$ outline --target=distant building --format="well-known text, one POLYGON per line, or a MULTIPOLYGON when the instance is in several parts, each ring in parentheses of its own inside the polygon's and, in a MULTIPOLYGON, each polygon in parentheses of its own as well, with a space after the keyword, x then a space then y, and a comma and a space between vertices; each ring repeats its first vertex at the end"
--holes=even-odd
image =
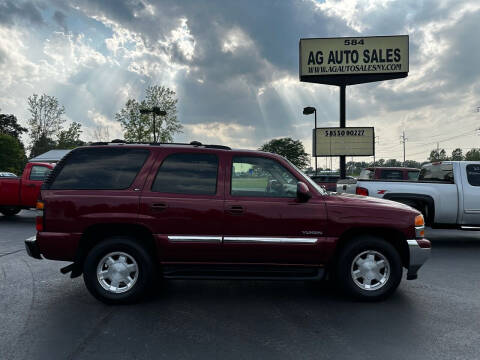
POLYGON ((71 151, 72 150, 51 150, 47 152, 37 156, 31 159, 29 159, 29 162, 39 162, 56 163, 60 161, 67 153, 71 151))

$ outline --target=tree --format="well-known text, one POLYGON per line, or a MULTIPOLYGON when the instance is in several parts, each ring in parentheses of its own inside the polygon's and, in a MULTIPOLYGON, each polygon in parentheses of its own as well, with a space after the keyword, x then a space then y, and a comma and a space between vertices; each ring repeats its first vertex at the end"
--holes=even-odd
POLYGON ((403 164, 399 161, 395 159, 388 159, 385 163, 384 167, 401 167, 402 165, 403 164))
POLYGON ((176 110, 177 101, 175 92, 163 86, 149 86, 145 91, 145 99, 140 102, 134 99, 129 99, 121 110, 115 114, 115 120, 120 122, 124 131, 125 140, 133 142, 149 142, 153 141, 153 119, 151 114, 141 114, 139 109, 150 109, 155 106, 167 112, 165 116, 156 116, 155 127, 155 131, 157 135, 157 141, 162 142, 172 142, 175 134, 181 132, 183 126, 177 121, 176 110))
POLYGON ((456 161, 460 161, 464 160, 464 155, 463 157, 462 149, 460 148, 458 148, 452 151, 452 153, 451 160, 456 161))
POLYGON ((301 169, 307 168, 310 164, 310 157, 305 151, 303 144, 299 140, 295 140, 288 137, 286 138, 274 139, 266 143, 259 148, 259 150, 273 153, 278 154, 285 157, 295 165, 301 169))
POLYGON ((20 141, 20 137, 22 133, 27 132, 27 129, 23 127, 19 124, 17 118, 12 114, 0 114, 0 133, 6 134, 12 136, 20 141))
POLYGON ((56 142, 52 139, 48 137, 45 135, 41 135, 40 138, 33 142, 30 152, 30 158, 32 158, 39 155, 51 150, 55 149, 57 146, 56 142))
POLYGON ((446 155, 446 151, 443 149, 435 149, 430 152, 430 155, 428 159, 430 161, 439 161, 448 160, 448 158, 446 155))
POLYGON ((85 145, 85 142, 79 139, 80 135, 82 132, 81 128, 81 124, 76 122, 72 122, 67 130, 63 130, 59 132, 56 147, 59 149, 72 149, 76 147, 85 145))
POLYGON ((6 134, 0 134, 0 171, 5 171, 12 172, 16 174, 21 174, 25 165, 27 160, 25 154, 25 150, 23 146, 18 139, 13 136, 6 134))
POLYGON ((420 168, 421 166, 422 165, 418 162, 413 160, 406 160, 405 163, 405 167, 414 168, 420 168))
POLYGON ((65 119, 62 117, 65 112, 65 108, 59 104, 58 98, 44 94, 40 96, 34 94, 28 98, 28 109, 31 115, 30 119, 28 121, 32 143, 38 142, 40 138, 47 139, 51 139, 58 134, 65 119))
POLYGON ((129 99, 119 113, 115 113, 115 120, 120 122, 124 131, 124 137, 126 141, 135 142, 149 142, 153 140, 152 136, 153 132, 151 130, 148 115, 140 113, 141 104, 136 99, 129 99))
POLYGON ((480 161, 480 149, 472 149, 468 151, 465 156, 465 160, 470 161, 480 161))

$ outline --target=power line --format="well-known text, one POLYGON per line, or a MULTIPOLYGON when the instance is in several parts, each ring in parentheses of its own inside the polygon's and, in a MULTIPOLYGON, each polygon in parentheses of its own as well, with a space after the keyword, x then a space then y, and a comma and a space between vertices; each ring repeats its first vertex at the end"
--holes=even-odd
MULTIPOLYGON (((463 136, 470 135, 476 135, 471 133, 473 132, 470 129, 470 131, 457 135, 448 138, 432 141, 433 142, 424 143, 416 145, 417 144, 412 144, 413 148, 414 147, 429 145, 436 144, 436 143, 449 141, 463 136)), ((388 149, 397 147, 399 145, 393 145, 386 148, 382 148, 382 150, 388 150, 388 149)), ((474 131, 480 131, 479 129, 475 129, 474 131)))

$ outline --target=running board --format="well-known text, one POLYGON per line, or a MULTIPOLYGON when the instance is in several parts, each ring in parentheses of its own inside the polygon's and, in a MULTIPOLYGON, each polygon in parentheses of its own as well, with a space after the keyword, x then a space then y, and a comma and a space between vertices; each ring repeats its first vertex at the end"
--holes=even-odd
POLYGON ((218 280, 232 280, 236 279, 241 280, 319 280, 324 278, 325 272, 324 268, 316 267, 298 267, 292 268, 288 267, 256 266, 210 266, 168 265, 163 267, 163 277, 167 279, 195 279, 218 280))

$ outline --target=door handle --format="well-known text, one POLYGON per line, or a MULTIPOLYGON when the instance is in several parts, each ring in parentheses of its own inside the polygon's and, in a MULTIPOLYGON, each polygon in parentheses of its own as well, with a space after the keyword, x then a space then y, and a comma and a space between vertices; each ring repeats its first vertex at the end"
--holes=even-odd
POLYGON ((242 206, 238 205, 233 205, 235 206, 231 206, 227 211, 229 213, 234 215, 238 215, 243 213, 244 212, 244 208, 242 206))
POLYGON ((155 203, 151 205, 151 207, 153 210, 160 211, 165 210, 167 207, 167 205, 163 203, 155 203))
POLYGON ((35 187, 36 185, 32 183, 25 185, 28 187, 35 187))

